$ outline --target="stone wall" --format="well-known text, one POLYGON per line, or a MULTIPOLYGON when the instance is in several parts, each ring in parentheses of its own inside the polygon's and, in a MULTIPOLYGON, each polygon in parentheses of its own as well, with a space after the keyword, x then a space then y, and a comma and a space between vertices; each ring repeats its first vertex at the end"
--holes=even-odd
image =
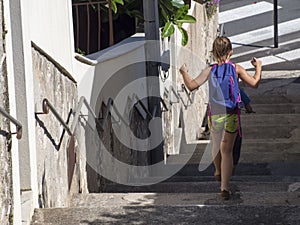
MULTIPOLYGON (((11 151, 10 153, 11 147, 11 138, 15 138, 17 138, 14 135, 11 137, 10 132, 10 123, 8 119, 0 115, 0 210, 1 208, 0 214, 0 218, 1 224, 9 224, 9 216, 11 212, 13 203, 12 178, 11 151)), ((9 113, 9 109, 8 104, 9 103, 7 86, 7 80, 6 61, 3 54, 1 54, 0 77, 0 97, 1 107, 9 113)))
MULTIPOLYGON (((188 44, 183 48, 178 49, 176 61, 177 68, 179 68, 183 63, 187 63, 189 73, 193 79, 200 74, 202 70, 206 68, 211 60, 211 56, 212 44, 217 34, 218 22, 218 14, 209 19, 208 18, 206 12, 205 4, 202 4, 195 2, 195 6, 193 11, 193 15, 197 20, 196 24, 191 24, 188 28, 189 40, 188 44)), ((186 107, 181 104, 179 109, 176 110, 182 112, 182 117, 181 124, 184 128, 186 140, 189 143, 196 141, 202 125, 203 119, 205 118, 206 108, 208 100, 208 84, 207 82, 198 89, 193 92, 194 96, 193 103, 190 103, 186 95, 182 93, 185 102, 188 107, 186 107)), ((176 81, 179 87, 183 82, 182 77, 177 69, 176 73, 176 81)))
MULTIPOLYGON (((186 47, 191 51, 183 51, 189 55, 183 55, 184 59, 190 59, 184 62, 189 66, 189 72, 192 77, 195 77, 199 75, 203 69, 207 67, 211 60, 212 54, 212 45, 215 38, 216 38, 218 25, 218 18, 217 14, 208 20, 206 9, 204 4, 195 3, 196 5, 193 14, 197 19, 197 24, 192 24, 189 28, 189 34, 190 40, 186 47)), ((183 107, 183 116, 185 124, 185 131, 188 143, 197 140, 198 134, 202 125, 202 122, 205 117, 207 102, 208 104, 208 83, 206 83, 199 88, 200 89, 194 91, 195 93, 194 103, 190 107, 186 108, 183 107)), ((177 77, 180 83, 183 83, 181 75, 177 77)), ((182 58, 180 61, 183 62, 182 58)))
POLYGON ((51 111, 47 114, 42 114, 42 103, 44 98, 47 98, 50 103, 54 106, 58 113, 62 118, 70 127, 73 121, 73 114, 78 101, 76 84, 71 75, 48 55, 37 46, 33 44, 32 53, 35 99, 36 127, 37 164, 37 172, 39 195, 39 201, 40 207, 61 207, 68 206, 70 194, 84 191, 85 177, 81 171, 85 171, 85 167, 82 161, 78 147, 78 141, 69 135, 55 117, 51 111))
MULTIPOLYGON (((13 202, 12 179, 11 151, 10 153, 11 148, 10 144, 11 136, 9 135, 10 129, 10 121, 1 115, 0 116, 0 210, 0 218, 1 224, 10 224, 13 202)), ((0 97, 1 107, 9 113, 9 102, 7 82, 7 77, 6 62, 4 50, 3 45, 3 33, 2 26, 3 22, 2 9, 2 1, 0 1, 0 22, 1 26, 0 31, 0 89, 0 97)), ((15 139, 15 136, 11 137, 15 139)))

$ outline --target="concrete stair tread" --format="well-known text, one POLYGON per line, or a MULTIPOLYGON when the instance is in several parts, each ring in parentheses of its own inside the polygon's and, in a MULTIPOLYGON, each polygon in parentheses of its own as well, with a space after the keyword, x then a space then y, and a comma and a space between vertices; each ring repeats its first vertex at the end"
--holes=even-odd
MULTIPOLYGON (((261 139, 247 138, 243 136, 243 143, 279 143, 299 143, 300 141, 300 139, 298 138, 292 138, 294 139, 288 138, 259 138, 261 139)), ((194 145, 195 148, 188 148, 193 150, 197 148, 198 149, 205 149, 208 144, 211 144, 211 140, 205 140, 205 142, 198 143, 198 141, 196 141, 190 144, 194 145)), ((202 139, 201 141, 203 141, 202 139)))
POLYGON ((256 113, 254 114, 271 114, 269 115, 276 114, 295 114, 300 113, 300 105, 299 103, 295 104, 296 103, 280 104, 275 104, 271 103, 273 104, 251 104, 251 105, 253 109, 256 113))
MULTIPOLYGON (((267 114, 257 113, 247 114, 243 114, 242 112, 241 117, 242 124, 247 124, 247 126, 252 126, 256 123, 261 122, 265 123, 266 125, 271 124, 276 124, 280 125, 281 124, 298 123, 300 120, 299 115, 295 113, 285 113, 267 114)), ((260 125, 262 124, 258 124, 256 125, 260 125)))
MULTIPOLYGON (((281 152, 258 152, 244 151, 244 148, 241 153, 240 159, 239 161, 243 163, 260 163, 281 162, 299 162, 300 160, 300 152, 285 152, 287 151, 281 152)), ((192 163, 200 163, 201 159, 202 159, 203 155, 202 153, 196 153, 192 155, 190 154, 181 154, 178 156, 169 156, 167 160, 167 164, 174 164, 183 162, 192 163)))
MULTIPOLYGON (((254 175, 256 176, 261 175, 284 176, 300 176, 300 166, 299 162, 288 162, 280 161, 278 162, 266 162, 260 163, 254 162, 250 163, 240 162, 237 166, 235 173, 235 175, 254 175)), ((170 174, 181 176, 208 176, 206 175, 212 176, 214 169, 212 163, 207 164, 196 162, 198 163, 183 164, 177 163, 179 164, 167 164, 163 167, 158 168, 154 168, 150 171, 149 176, 158 177, 162 177, 166 176, 166 179, 170 177, 170 174), (199 169, 199 165, 201 166, 199 169)))
POLYGON ((251 205, 255 206, 264 205, 298 206, 300 207, 300 192, 233 192, 231 201, 225 202, 220 198, 220 194, 217 191, 213 193, 153 193, 149 192, 145 193, 113 193, 91 194, 74 199, 71 208, 84 207, 94 208, 95 207, 106 207, 109 203, 109 207, 130 206, 147 206, 145 205, 154 206, 161 205, 165 206, 202 205, 220 205, 235 204, 247 206, 251 205))
POLYGON ((293 103, 300 104, 300 95, 263 95, 259 95, 251 94, 251 100, 253 105, 272 103, 275 104, 280 104, 293 103))
MULTIPOLYGON (((242 150, 250 148, 254 150, 257 149, 259 150, 256 150, 260 152, 265 151, 274 151, 274 152, 278 151, 299 152, 300 152, 299 143, 300 145, 300 138, 296 136, 292 136, 289 138, 255 138, 257 139, 252 138, 248 138, 244 135, 243 134, 242 146, 242 150)), ((194 143, 192 147, 182 148, 180 150, 180 154, 187 154, 200 153, 198 154, 203 153, 210 143, 210 140, 207 140, 208 144, 201 144, 195 145, 194 143)), ((175 157, 179 155, 169 155, 168 157, 173 156, 175 157)))
MULTIPOLYGON (((161 183, 168 182, 166 183, 175 182, 215 182, 215 180, 214 176, 210 175, 193 176, 191 175, 181 176, 175 175, 169 178, 163 179, 160 177, 147 177, 132 179, 131 183, 133 183, 138 184, 136 183, 145 184, 153 184, 157 183, 158 179, 161 183)), ((231 177, 231 181, 236 182, 246 182, 244 181, 252 182, 256 182, 260 183, 267 182, 273 182, 294 183, 299 183, 300 181, 300 175, 298 176, 275 175, 245 175, 241 174, 243 175, 235 175, 231 177)))
POLYGON ((225 224, 236 224, 237 222, 241 224, 276 224, 278 221, 281 224, 297 224, 300 219, 300 200, 299 193, 293 192, 265 192, 261 193, 255 192, 234 192, 230 200, 224 202, 220 197, 220 193, 215 193, 125 193, 115 194, 107 193, 76 196, 71 207, 67 208, 63 208, 41 209, 35 210, 35 214, 31 224, 51 224, 55 225, 68 224, 172 224, 225 224))
POLYGON ((300 207, 286 204, 282 206, 266 205, 243 205, 228 201, 227 203, 223 202, 219 205, 212 204, 207 206, 201 204, 198 201, 197 204, 181 205, 154 205, 137 206, 134 201, 131 205, 125 206, 107 206, 87 208, 43 209, 38 214, 42 217, 44 223, 39 223, 39 217, 31 223, 34 224, 50 224, 55 225, 78 224, 116 224, 120 225, 127 224, 141 224, 145 225, 164 224, 179 224, 183 225, 198 224, 247 224, 298 224, 300 217, 300 207))
MULTIPOLYGON (((241 175, 237 176, 235 175, 231 177, 231 181, 238 181, 242 182, 246 181, 259 182, 288 182, 293 183, 300 182, 300 176, 288 176, 260 175, 259 176, 253 175, 241 175)), ((174 176, 166 180, 166 182, 200 182, 215 181, 214 177, 212 176, 174 176)), ((144 177, 145 181, 144 183, 148 181, 151 181, 152 177, 148 177, 150 178, 145 178, 144 177)), ((140 179, 141 182, 144 179, 140 179)))
MULTIPOLYGON (((280 143, 268 142, 269 143, 264 142, 263 147, 261 143, 253 142, 247 142, 243 140, 243 144, 241 148, 241 154, 246 153, 258 154, 276 153, 281 154, 285 154, 300 153, 299 144, 299 142, 280 143)), ((183 151, 178 155, 168 155, 168 156, 167 160, 173 158, 180 157, 178 156, 190 157, 193 155, 201 155, 205 152, 205 148, 202 149, 194 149, 196 150, 190 152, 186 151, 187 152, 183 151)))
MULTIPOLYGON (((253 154, 257 154, 271 152, 297 153, 299 153, 300 151, 300 139, 295 137, 296 138, 290 139, 285 138, 267 139, 248 139, 244 137, 242 140, 242 143, 241 154, 245 152, 252 152, 253 154)), ((211 146, 212 145, 206 144, 202 144, 200 145, 196 145, 193 147, 182 147, 180 150, 180 154, 178 155, 168 155, 168 158, 177 157, 181 155, 185 155, 185 157, 188 157, 188 155, 197 154, 203 154, 206 149, 207 148, 211 146)))
MULTIPOLYGON (((135 183, 131 185, 109 184, 105 187, 103 191, 107 193, 119 193, 126 192, 135 193, 144 192, 167 193, 213 193, 219 190, 220 184, 219 182, 214 181, 198 182, 200 181, 192 182, 194 181, 186 182, 170 182, 166 181, 166 182, 157 183, 155 184, 142 186, 141 187, 142 183, 135 183)), ((268 192, 288 192, 295 191, 300 193, 300 182, 283 182, 285 181, 277 182, 270 181, 266 182, 262 181, 258 182, 248 181, 242 181, 232 180, 230 184, 231 190, 238 190, 242 192, 268 192)))
POLYGON ((263 138, 265 139, 261 138, 262 139, 256 138, 258 139, 248 138, 244 137, 243 142, 243 143, 247 144, 248 143, 257 143, 261 144, 268 143, 299 143, 300 141, 300 139, 296 137, 284 138, 263 138))

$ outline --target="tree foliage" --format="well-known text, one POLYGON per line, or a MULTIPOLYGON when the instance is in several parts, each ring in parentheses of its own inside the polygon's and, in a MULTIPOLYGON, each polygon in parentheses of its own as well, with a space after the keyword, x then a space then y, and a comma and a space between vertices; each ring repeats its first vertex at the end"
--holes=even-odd
MULTIPOLYGON (((169 37, 174 34, 176 27, 182 35, 182 45, 185 46, 188 42, 188 34, 186 30, 181 26, 185 23, 195 23, 196 19, 192 16, 188 15, 189 5, 185 4, 183 0, 158 0, 159 14, 159 24, 162 29, 162 37, 169 37)), ((143 10, 142 8, 143 0, 111 0, 112 9, 114 13, 114 18, 120 14, 124 13, 132 17, 138 18, 139 20, 143 20, 143 10)), ((107 13, 108 3, 100 8, 103 11, 102 16, 105 21, 108 18, 107 13)), ((74 3, 79 2, 89 2, 91 3, 99 1, 97 0, 73 0, 74 3)), ((94 6, 95 10, 97 8, 94 6)))

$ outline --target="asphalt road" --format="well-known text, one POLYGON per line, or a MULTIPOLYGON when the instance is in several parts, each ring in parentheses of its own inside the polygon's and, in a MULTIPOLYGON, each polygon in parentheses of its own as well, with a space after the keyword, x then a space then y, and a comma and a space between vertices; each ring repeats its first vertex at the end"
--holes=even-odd
POLYGON ((239 63, 248 69, 252 68, 249 63, 250 59, 254 56, 262 59, 264 65, 263 70, 300 70, 300 0, 279 0, 278 3, 279 44, 279 48, 274 48, 273 15, 273 0, 257 1, 253 1, 245 0, 241 1, 231 0, 221 0, 220 7, 219 22, 224 24, 225 35, 229 37, 234 44, 234 52, 232 61, 239 63))

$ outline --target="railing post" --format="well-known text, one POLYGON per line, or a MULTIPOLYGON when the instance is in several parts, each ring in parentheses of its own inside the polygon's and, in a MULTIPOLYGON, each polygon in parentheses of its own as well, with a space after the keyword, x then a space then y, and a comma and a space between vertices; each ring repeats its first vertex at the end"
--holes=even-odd
POLYGON ((86 5, 87 11, 87 54, 91 53, 90 52, 90 15, 89 4, 86 5))
POLYGON ((274 47, 277 48, 278 48, 278 0, 274 0, 273 4, 274 6, 273 18, 274 28, 274 47))
POLYGON ((76 15, 76 50, 75 48, 76 52, 79 47, 79 12, 78 5, 75 5, 76 15))
POLYGON ((97 4, 98 21, 98 38, 97 36, 98 42, 98 51, 100 51, 101 47, 101 12, 100 3, 97 4))
POLYGON ((113 24, 112 8, 111 0, 108 1, 109 7, 109 42, 110 46, 114 45, 114 39, 113 24))

